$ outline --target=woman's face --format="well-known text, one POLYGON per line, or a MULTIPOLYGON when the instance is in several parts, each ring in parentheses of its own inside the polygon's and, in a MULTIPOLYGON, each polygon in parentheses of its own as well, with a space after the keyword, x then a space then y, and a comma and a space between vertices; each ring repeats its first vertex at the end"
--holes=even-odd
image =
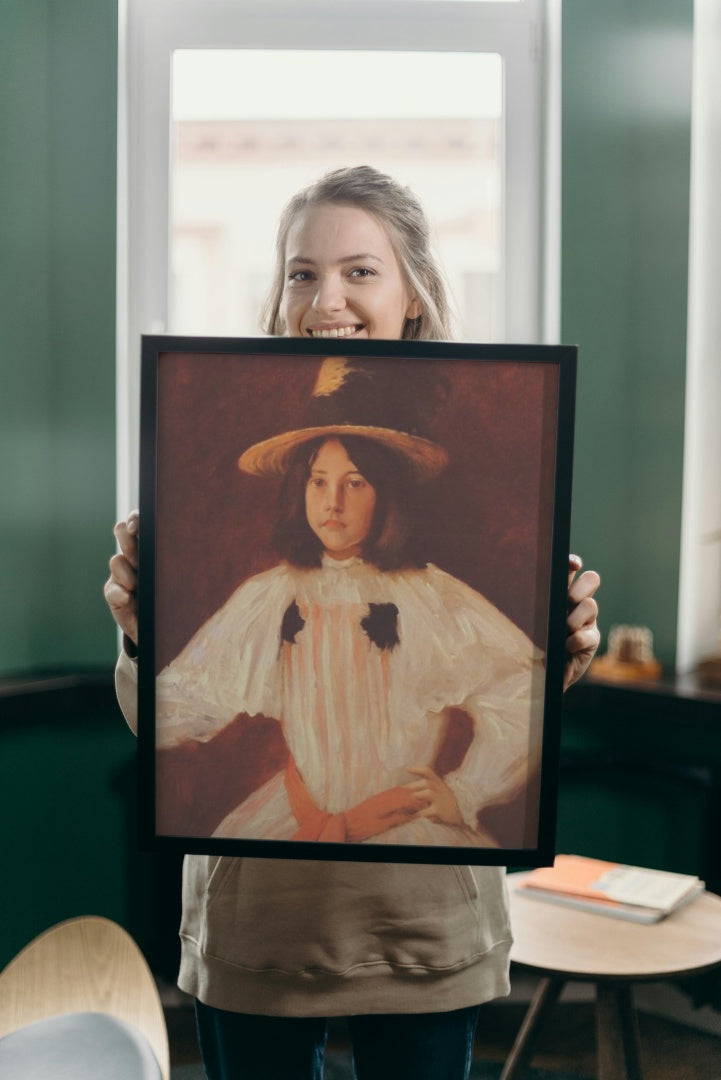
POLYGON ((362 338, 399 339, 406 320, 422 314, 420 304, 406 284, 394 250, 385 229, 375 217, 359 207, 327 203, 312 207, 299 216, 289 230, 286 245, 285 283, 281 306, 287 335, 320 338, 362 338))
POLYGON ((312 463, 310 476, 306 484, 305 503, 308 523, 330 557, 341 560, 362 554, 363 544, 371 529, 376 502, 376 490, 358 470, 339 441, 331 439, 324 442, 312 463))

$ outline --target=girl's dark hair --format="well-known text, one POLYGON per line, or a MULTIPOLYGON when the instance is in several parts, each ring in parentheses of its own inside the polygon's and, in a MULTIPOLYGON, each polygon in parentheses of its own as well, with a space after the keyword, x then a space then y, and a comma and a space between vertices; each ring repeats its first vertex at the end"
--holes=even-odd
POLYGON ((330 438, 339 441, 357 469, 376 491, 376 503, 372 526, 364 545, 363 558, 383 571, 423 567, 427 564, 417 551, 420 529, 420 486, 409 463, 400 455, 379 442, 359 436, 334 435, 320 437, 303 444, 294 452, 280 489, 278 513, 273 538, 277 553, 293 565, 306 568, 320 566, 324 546, 308 524, 305 505, 305 493, 313 462, 323 444, 330 438))

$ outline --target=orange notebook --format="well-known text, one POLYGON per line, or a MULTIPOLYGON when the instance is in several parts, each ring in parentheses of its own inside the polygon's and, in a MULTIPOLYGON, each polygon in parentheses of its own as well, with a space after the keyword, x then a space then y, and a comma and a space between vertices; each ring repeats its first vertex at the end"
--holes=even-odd
POLYGON ((705 885, 695 876, 656 870, 573 855, 557 855, 553 867, 543 867, 530 872, 519 887, 527 896, 582 909, 645 922, 657 921, 702 892, 705 885))

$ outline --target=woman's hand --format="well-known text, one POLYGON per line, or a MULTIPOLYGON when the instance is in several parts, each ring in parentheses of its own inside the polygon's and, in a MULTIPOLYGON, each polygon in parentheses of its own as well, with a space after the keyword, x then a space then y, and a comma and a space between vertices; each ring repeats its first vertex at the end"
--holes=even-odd
POLYGON ((114 619, 124 634, 137 646, 138 641, 137 592, 139 514, 137 510, 130 513, 127 519, 116 524, 113 531, 121 551, 109 560, 110 576, 104 587, 104 595, 114 619))
POLYGON ((429 767, 410 767, 407 771, 423 778, 403 785, 421 800, 426 800, 428 805, 417 813, 417 817, 427 817, 436 822, 442 822, 454 825, 464 825, 463 819, 455 797, 451 790, 437 774, 429 767))
POLYGON ((581 558, 575 555, 569 555, 567 632, 566 649, 567 655, 564 679, 564 690, 571 686, 584 674, 591 662, 600 642, 600 633, 597 626, 598 606, 593 596, 601 584, 599 575, 594 571, 587 571, 576 578, 577 573, 583 566, 581 558))

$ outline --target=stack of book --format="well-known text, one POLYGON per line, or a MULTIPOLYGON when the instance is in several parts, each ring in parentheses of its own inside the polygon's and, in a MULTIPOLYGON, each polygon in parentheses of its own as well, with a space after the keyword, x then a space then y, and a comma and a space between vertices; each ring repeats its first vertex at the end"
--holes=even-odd
POLYGON ((527 873, 517 887, 522 894, 530 898, 623 919, 645 923, 657 922, 687 903, 704 891, 705 884, 696 876, 661 871, 573 855, 557 855, 553 867, 542 867, 527 873))

